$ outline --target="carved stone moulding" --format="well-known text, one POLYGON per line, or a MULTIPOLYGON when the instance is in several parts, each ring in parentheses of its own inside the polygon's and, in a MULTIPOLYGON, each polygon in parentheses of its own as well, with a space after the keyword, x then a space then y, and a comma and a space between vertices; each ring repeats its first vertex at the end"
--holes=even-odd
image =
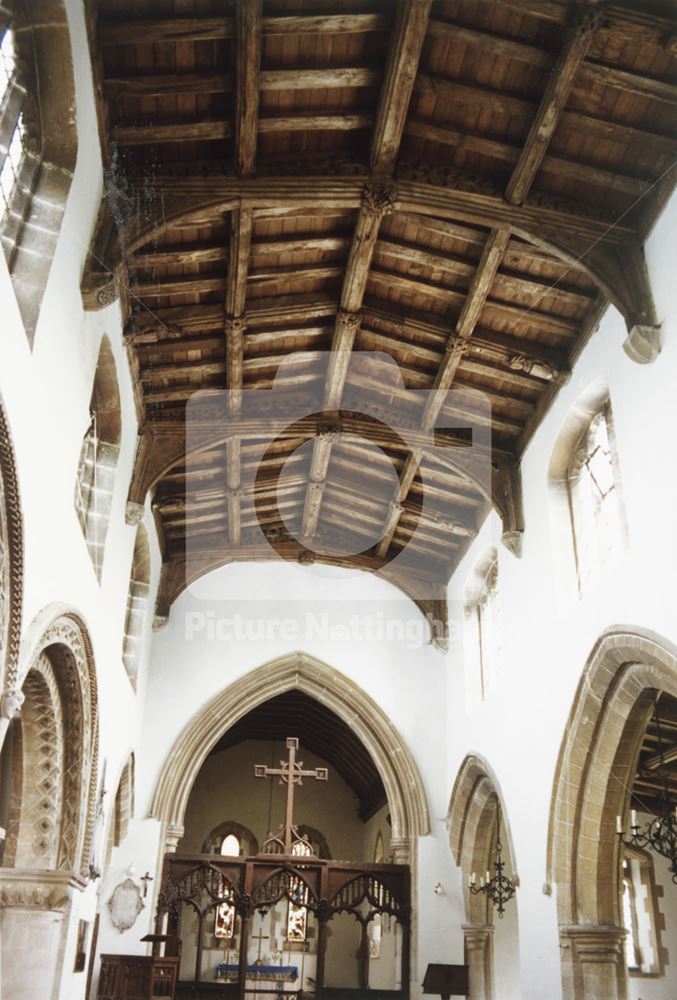
MULTIPOLYGON (((16 694, 19 650, 21 635, 23 580, 23 528, 20 499, 14 454, 8 423, 3 405, 0 399, 0 682, 3 686, 5 695, 16 694)), ((9 703, 4 697, 2 711, 3 717, 9 703)))
POLYGON ((7 908, 53 910, 63 910, 67 907, 73 890, 83 890, 85 882, 68 872, 58 871, 7 869, 7 875, 0 878, 0 909, 7 908))

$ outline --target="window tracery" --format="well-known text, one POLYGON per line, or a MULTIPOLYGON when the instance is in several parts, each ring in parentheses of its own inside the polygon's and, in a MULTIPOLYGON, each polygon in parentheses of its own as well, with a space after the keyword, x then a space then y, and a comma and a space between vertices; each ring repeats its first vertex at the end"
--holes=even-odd
POLYGON ((570 508, 579 586, 580 591, 601 576, 615 554, 622 550, 624 539, 623 523, 610 406, 607 399, 590 420, 583 432, 569 464, 568 481, 570 508))

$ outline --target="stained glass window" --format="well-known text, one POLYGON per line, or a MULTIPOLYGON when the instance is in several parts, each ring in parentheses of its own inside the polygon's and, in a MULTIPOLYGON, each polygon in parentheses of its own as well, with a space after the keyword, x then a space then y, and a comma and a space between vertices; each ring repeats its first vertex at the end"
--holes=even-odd
POLYGON ((221 900, 216 907, 215 918, 215 937, 222 939, 230 939, 234 936, 235 914, 235 910, 233 896, 233 890, 224 879, 221 884, 221 892, 220 896, 221 900))
MULTIPOLYGON (((291 942, 305 942, 307 933, 307 898, 308 890, 304 881, 295 875, 290 878, 287 924, 287 940, 291 942)), ((313 852, 310 844, 302 840, 296 840, 292 846, 292 854, 299 856, 310 856, 313 852)))

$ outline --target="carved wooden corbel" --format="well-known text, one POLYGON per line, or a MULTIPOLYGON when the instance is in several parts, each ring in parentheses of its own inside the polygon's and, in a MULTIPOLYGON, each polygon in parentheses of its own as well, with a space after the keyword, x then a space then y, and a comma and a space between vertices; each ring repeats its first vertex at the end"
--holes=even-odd
POLYGON ((494 471, 493 480, 493 494, 495 507, 502 519, 503 529, 501 540, 504 546, 518 558, 522 556, 522 543, 524 531, 524 521, 522 487, 521 467, 515 458, 511 460, 501 460, 494 471))

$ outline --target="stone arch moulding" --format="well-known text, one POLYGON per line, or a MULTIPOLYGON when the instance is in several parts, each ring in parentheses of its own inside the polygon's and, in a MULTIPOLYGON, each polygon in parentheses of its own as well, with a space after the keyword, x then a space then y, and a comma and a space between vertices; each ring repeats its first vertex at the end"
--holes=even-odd
POLYGON ((664 691, 677 697, 677 647, 648 630, 619 626, 604 632, 589 656, 577 689, 560 749, 552 791, 549 823, 546 883, 555 885, 562 952, 563 994, 572 1000, 625 999, 627 992, 623 929, 618 896, 619 847, 615 824, 617 815, 624 815, 645 729, 653 708, 654 691, 664 691))
POLYGON ((513 879, 519 883, 513 843, 507 812, 499 782, 487 761, 478 754, 469 754, 463 760, 454 783, 447 816, 447 824, 452 855, 457 866, 461 869, 466 920, 463 927, 465 956, 469 969, 470 996, 489 1000, 493 995, 493 938, 494 928, 488 916, 488 902, 484 896, 471 894, 468 888, 468 878, 472 872, 484 872, 489 866, 489 857, 493 847, 497 803, 500 808, 507 841, 506 845, 513 879))
POLYGON ((23 572, 23 526, 16 464, 6 412, 0 397, 0 696, 0 748, 10 720, 16 712, 21 697, 18 682, 19 656, 22 620, 23 572))
MULTIPOLYGON (((76 749, 82 761, 82 780, 77 801, 70 802, 70 818, 64 813, 63 823, 70 822, 73 829, 74 848, 72 861, 75 874, 87 879, 94 840, 97 805, 97 790, 99 743, 99 728, 97 683, 93 649, 88 629, 82 617, 75 610, 56 604, 43 609, 35 618, 29 627, 22 643, 17 688, 20 692, 29 672, 34 669, 40 657, 52 647, 63 652, 73 666, 64 683, 69 687, 69 704, 72 709, 70 724, 74 727, 71 734, 68 729, 69 720, 65 720, 65 739, 78 742, 76 749)), ((20 710, 22 697, 15 709, 20 710)), ((69 793, 67 799, 74 798, 69 793)))
POLYGON ((429 833, 430 823, 425 790, 413 757, 384 711, 351 680, 318 659, 301 652, 296 652, 272 661, 249 672, 214 697, 200 709, 176 741, 163 766, 155 791, 149 816, 162 822, 165 850, 174 850, 183 832, 183 820, 190 792, 196 777, 210 749, 229 728, 258 705, 283 692, 295 689, 301 690, 331 710, 352 728, 372 757, 383 781, 392 817, 392 846, 395 860, 409 862, 413 839, 429 833))

